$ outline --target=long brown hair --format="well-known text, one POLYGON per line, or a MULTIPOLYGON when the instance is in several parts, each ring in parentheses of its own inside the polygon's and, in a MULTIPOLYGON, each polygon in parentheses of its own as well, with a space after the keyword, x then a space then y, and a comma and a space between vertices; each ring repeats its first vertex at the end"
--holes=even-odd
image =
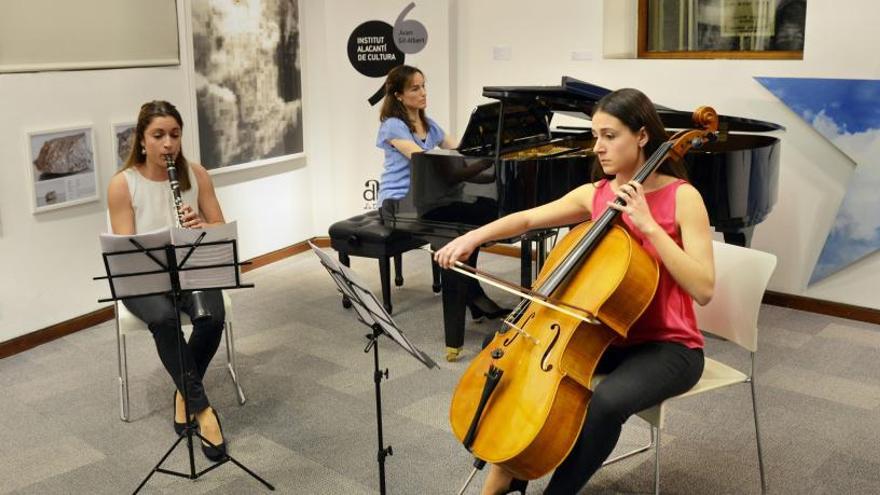
MULTIPOLYGON (((654 105, 646 95, 637 89, 624 88, 611 92, 600 99, 594 109, 593 114, 601 112, 614 116, 619 120, 633 133, 638 133, 641 128, 645 129, 649 139, 644 148, 645 158, 649 158, 660 145, 667 140, 667 133, 654 105)), ((664 174, 683 179, 687 178, 686 170, 680 162, 668 159, 659 166, 658 171, 664 174)), ((604 178, 609 179, 614 177, 605 175, 597 161, 592 169, 592 178, 594 182, 604 178)))
MULTIPOLYGON (((145 131, 156 117, 173 117, 183 130, 183 123, 181 115, 174 105, 166 101, 155 100, 143 104, 140 109, 129 155, 123 166, 117 173, 146 163, 146 155, 141 143, 145 138, 145 131)), ((188 191, 191 187, 188 170, 189 166, 181 148, 174 163, 178 171, 177 177, 181 191, 188 191)))
MULTIPOLYGON (((411 83, 413 77, 416 73, 420 74, 424 77, 422 71, 415 67, 406 65, 401 65, 392 69, 388 74, 384 85, 385 93, 380 113, 380 122, 383 122, 389 118, 395 117, 400 119, 407 124, 411 132, 416 132, 415 123, 410 121, 406 108, 401 101, 397 100, 397 95, 404 92, 411 83)), ((425 130, 429 129, 427 118, 424 109, 419 109, 419 117, 425 130)))

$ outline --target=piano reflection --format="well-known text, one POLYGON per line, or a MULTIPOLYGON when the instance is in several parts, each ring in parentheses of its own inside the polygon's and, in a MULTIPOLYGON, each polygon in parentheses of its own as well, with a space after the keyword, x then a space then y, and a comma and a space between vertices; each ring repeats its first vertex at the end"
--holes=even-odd
MULTIPOLYGON (((434 150, 412 155, 411 185, 409 193, 392 208, 383 212, 383 220, 393 228, 410 232, 437 248, 459 235, 508 214, 548 203, 589 181, 595 157, 592 152, 593 140, 589 127, 550 127, 555 113, 589 119, 599 99, 611 90, 564 76, 559 86, 519 87, 485 87, 482 95, 498 101, 478 106, 472 113, 459 146, 456 150, 434 150)), ((764 132, 784 129, 777 124, 744 118, 719 115, 719 140, 686 155, 685 162, 689 181, 700 191, 709 213, 711 225, 730 243, 748 247, 754 226, 764 220, 777 201, 779 140, 771 136, 741 133, 764 132)), ((445 270, 442 278, 444 325, 447 348, 461 348, 464 340, 464 276, 445 270)), ((691 127, 691 113, 656 105, 665 127, 671 131, 691 127)), ((522 286, 531 285, 531 242, 522 242, 522 286)), ((544 243, 539 241, 538 262, 542 261, 544 243)), ((543 239, 546 233, 538 232, 526 239, 543 239)))

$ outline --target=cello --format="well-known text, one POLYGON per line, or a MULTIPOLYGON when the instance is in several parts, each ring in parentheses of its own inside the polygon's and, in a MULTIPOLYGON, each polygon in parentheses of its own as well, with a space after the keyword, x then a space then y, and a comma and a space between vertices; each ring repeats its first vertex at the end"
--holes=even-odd
MULTIPOLYGON (((497 464, 517 478, 529 480, 541 477, 553 470, 565 459, 580 434, 592 393, 591 384, 594 372, 603 353, 614 340, 626 338, 629 329, 648 307, 656 291, 659 274, 657 263, 617 220, 620 212, 609 207, 595 222, 587 221, 573 228, 550 253, 531 290, 521 289, 519 293, 524 299, 504 321, 504 326, 468 366, 455 389, 450 406, 450 422, 453 433, 479 461, 497 464)), ((690 148, 698 148, 716 138, 719 117, 711 107, 700 107, 693 113, 694 129, 680 131, 658 147, 632 179, 642 184, 666 159, 680 160, 690 148)), ((472 268, 459 265, 455 270, 488 282, 472 268)))

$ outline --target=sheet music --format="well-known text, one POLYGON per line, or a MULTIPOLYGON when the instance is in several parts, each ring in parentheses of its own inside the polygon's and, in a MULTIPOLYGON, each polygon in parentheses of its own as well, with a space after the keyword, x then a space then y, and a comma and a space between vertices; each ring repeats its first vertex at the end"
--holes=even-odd
MULTIPOLYGON (((170 229, 170 240, 176 246, 192 244, 204 233, 206 234, 198 247, 193 250, 192 254, 186 261, 182 268, 187 268, 223 264, 233 264, 235 260, 232 244, 210 245, 204 243, 237 239, 237 221, 228 223, 203 229, 186 229, 176 228, 170 229)), ((182 290, 228 287, 236 285, 236 275, 237 267, 233 266, 215 268, 179 271, 180 281, 182 290)), ((176 248, 178 265, 191 249, 187 248, 176 248)))
MULTIPOLYGON (((167 272, 165 251, 161 250, 150 251, 161 265, 140 251, 124 254, 116 254, 107 257, 116 297, 125 297, 165 292, 171 291, 171 281, 167 272), (164 273, 118 277, 122 275, 163 269, 164 273)), ((140 249, 130 241, 135 240, 145 248, 163 248, 168 245, 193 244, 203 232, 206 234, 201 243, 236 239, 237 235, 237 222, 232 222, 218 226, 204 229, 191 229, 165 228, 141 234, 123 235, 104 233, 100 235, 102 253, 114 253, 140 249)), ((181 287, 185 290, 235 286, 237 266, 179 271, 181 287)), ((231 244, 198 246, 186 261, 184 268, 234 263, 234 252, 231 244)), ((177 263, 181 262, 191 248, 176 248, 177 263)))
POLYGON ((418 359, 429 368, 437 367, 436 363, 426 354, 414 346, 403 333, 372 292, 368 290, 357 274, 349 268, 339 263, 321 249, 309 242, 310 246, 330 274, 332 278, 344 295, 348 296, 360 320, 370 327, 377 322, 384 332, 388 336, 405 350, 418 359))
MULTIPOLYGON (((100 235, 101 248, 103 253, 112 253, 139 249, 129 240, 133 239, 145 248, 162 248, 171 242, 170 232, 168 228, 135 235, 120 235, 105 233, 100 235)), ((171 282, 167 273, 154 274, 115 278, 112 281, 117 297, 125 297, 171 291, 171 282)), ((164 265, 166 257, 164 251, 157 250, 151 252, 163 265, 160 265, 141 252, 111 256, 107 257, 110 272, 113 276, 165 269, 164 265)))

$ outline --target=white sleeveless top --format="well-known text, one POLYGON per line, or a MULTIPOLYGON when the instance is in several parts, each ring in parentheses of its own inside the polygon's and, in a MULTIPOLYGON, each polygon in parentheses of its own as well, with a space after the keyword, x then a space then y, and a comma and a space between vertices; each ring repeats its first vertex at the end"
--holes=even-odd
MULTIPOLYGON (((134 168, 128 168, 122 172, 127 182, 135 220, 135 233, 144 233, 167 227, 176 226, 177 219, 173 206, 173 197, 168 179, 161 181, 155 181, 145 178, 134 168)), ((196 213, 199 213, 198 202, 198 185, 191 166, 187 166, 191 187, 188 191, 182 191, 181 194, 183 203, 190 205, 196 213)))

